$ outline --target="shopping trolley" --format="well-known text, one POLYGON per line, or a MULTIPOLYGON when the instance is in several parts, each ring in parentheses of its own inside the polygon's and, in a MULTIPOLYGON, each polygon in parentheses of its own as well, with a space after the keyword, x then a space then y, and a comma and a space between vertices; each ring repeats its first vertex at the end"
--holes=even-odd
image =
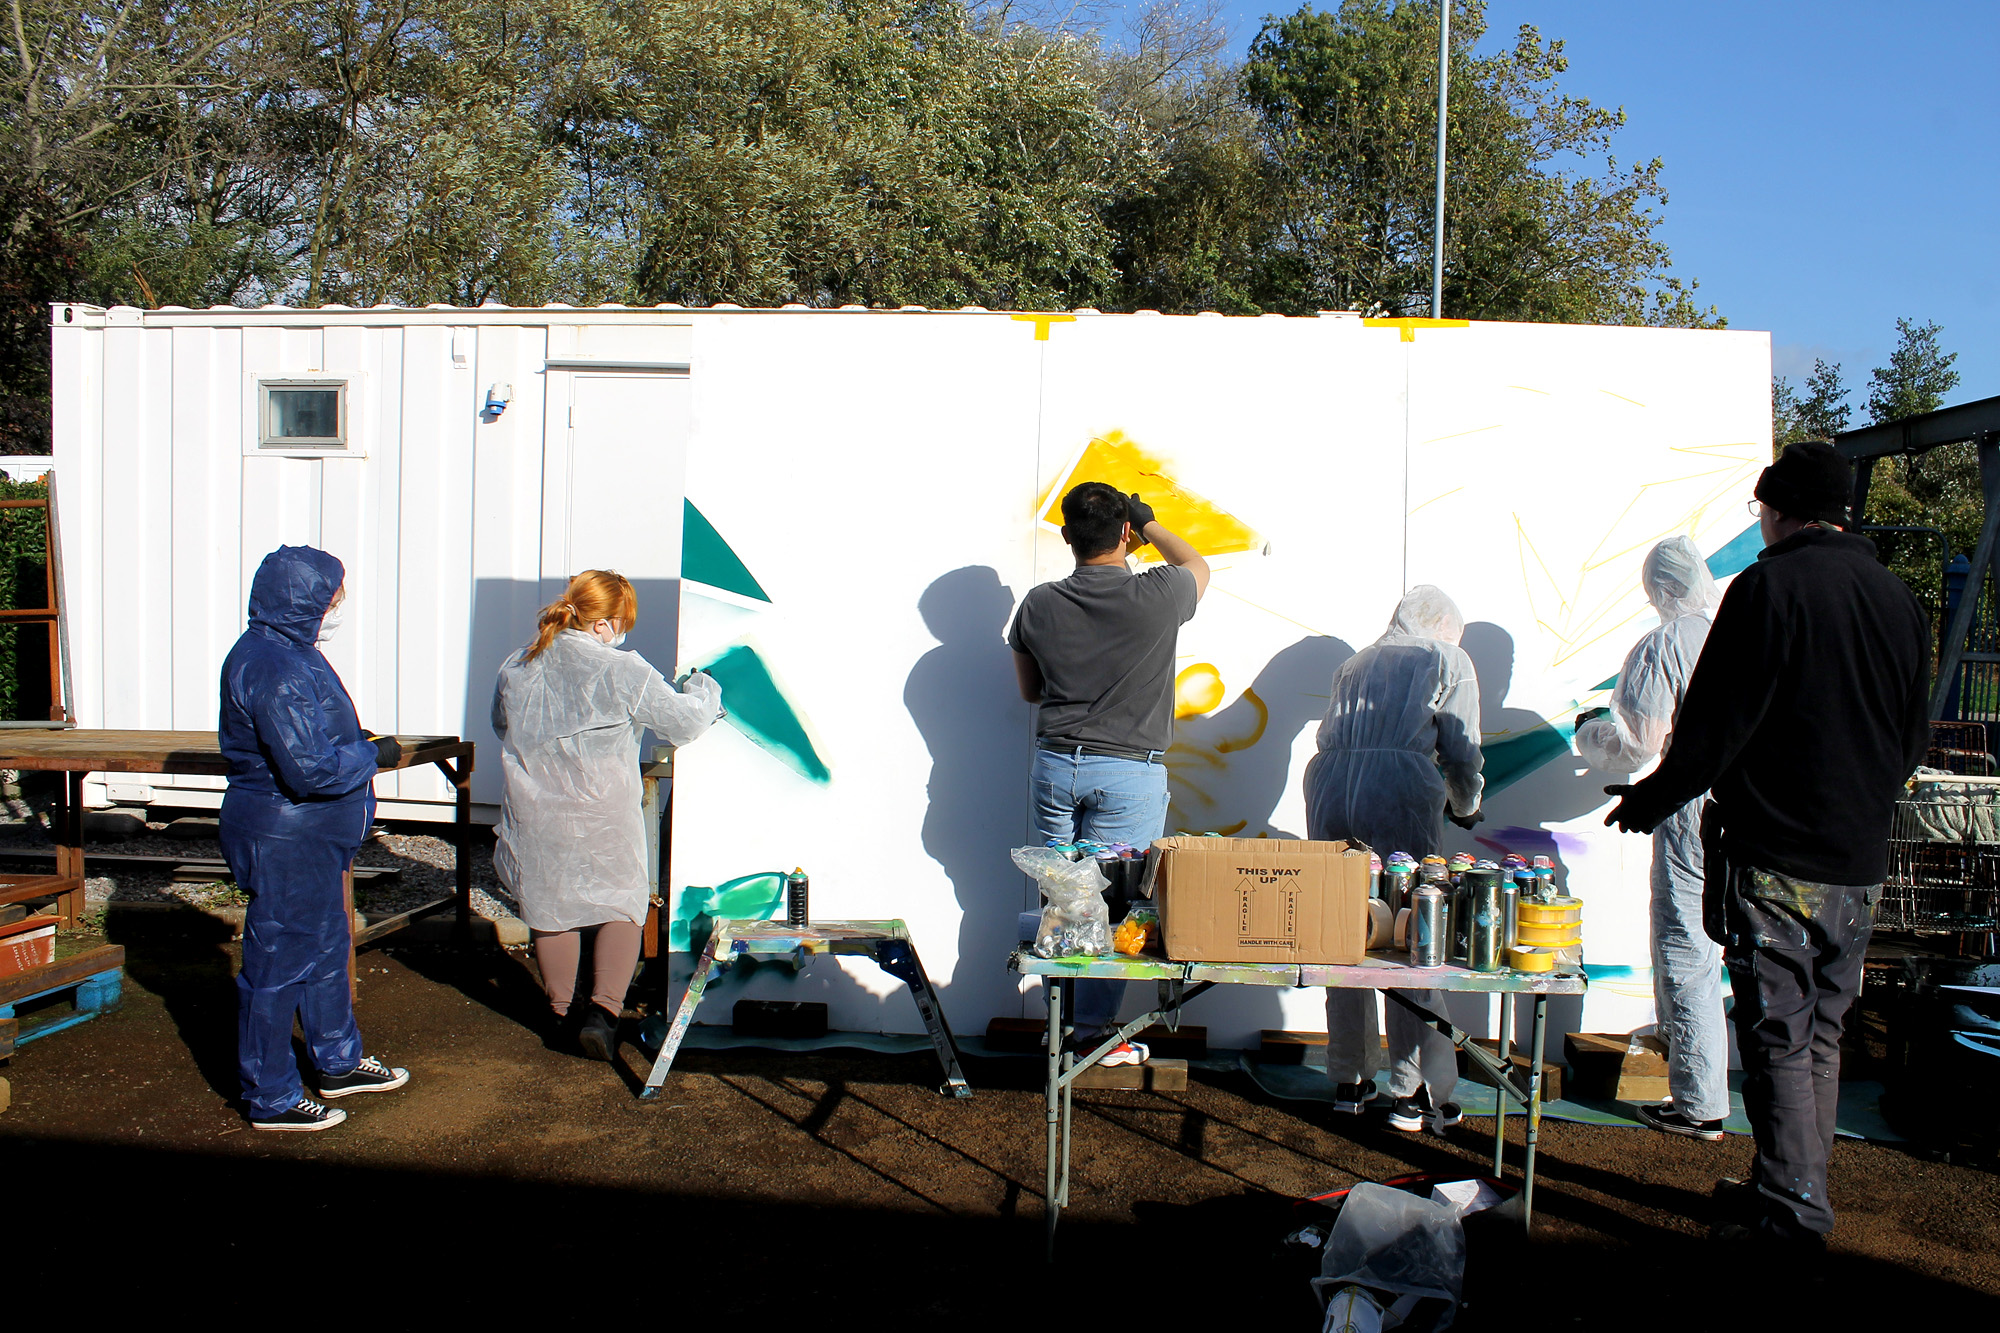
POLYGON ((1895 809, 1889 845, 1889 869, 1875 921, 1876 929, 1964 934, 2000 930, 2000 778, 1920 769, 1895 809))

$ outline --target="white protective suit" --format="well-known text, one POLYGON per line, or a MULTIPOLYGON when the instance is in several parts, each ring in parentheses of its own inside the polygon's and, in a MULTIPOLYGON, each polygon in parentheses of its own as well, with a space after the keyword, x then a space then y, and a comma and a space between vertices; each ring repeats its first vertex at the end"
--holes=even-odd
MULTIPOLYGON (((1703 857, 1699 834, 1700 798, 1674 813, 1654 830, 1651 875, 1652 954, 1658 1028, 1669 1048, 1669 1084, 1675 1110, 1692 1120, 1719 1120, 1728 1116, 1727 1047, 1721 992, 1720 952, 1702 926, 1703 857)), ((1635 774, 1650 767, 1668 745, 1675 715, 1722 596, 1698 549, 1687 537, 1677 536, 1661 541, 1648 553, 1642 568, 1642 587, 1662 621, 1629 650, 1612 696, 1609 715, 1586 722, 1576 733, 1577 751, 1591 768, 1605 774, 1635 774)))
MULTIPOLYGON (((1308 765, 1305 779, 1309 837, 1363 841, 1385 859, 1396 850, 1421 858, 1442 851, 1442 814, 1470 815, 1479 809, 1483 790, 1479 692, 1472 661, 1458 646, 1465 624, 1452 599, 1435 587, 1422 584, 1406 593, 1383 637, 1345 661, 1333 678, 1329 710, 1317 733, 1319 752, 1308 765)), ((1391 1066, 1390 1096, 1407 1098, 1428 1085, 1433 1106, 1444 1105, 1456 1083, 1456 1057, 1449 1041, 1392 1000, 1387 1008, 1391 1066)), ((1327 992, 1328 1076, 1335 1085, 1363 1082, 1375 1076, 1381 1049, 1375 996, 1372 991, 1332 989, 1327 992)), ((1417 990, 1408 997, 1431 1013, 1445 1014, 1441 993, 1417 990)))
POLYGON ((564 630, 531 662, 517 651, 500 668, 492 709, 492 724, 501 742, 502 806, 495 853, 495 873, 516 896, 523 921, 535 931, 566 931, 617 919, 643 923, 649 896, 640 761, 641 734, 649 729, 669 746, 684 746, 703 734, 720 717, 721 687, 705 674, 690 677, 686 693, 677 690, 638 653, 615 649, 582 631, 564 630))

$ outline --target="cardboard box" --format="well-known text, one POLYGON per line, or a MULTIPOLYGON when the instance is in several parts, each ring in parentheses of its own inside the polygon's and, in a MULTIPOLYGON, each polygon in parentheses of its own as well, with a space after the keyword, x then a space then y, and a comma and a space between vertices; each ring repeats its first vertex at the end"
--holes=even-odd
POLYGON ((1580 1099, 1642 1103, 1662 1101, 1669 1097, 1665 1043, 1653 1035, 1572 1033, 1565 1036, 1565 1056, 1570 1067, 1569 1094, 1580 1099))
POLYGON ((1163 943, 1167 958, 1178 961, 1302 964, 1359 964, 1365 957, 1370 850, 1345 842, 1186 837, 1163 838, 1152 844, 1160 860, 1154 893, 1161 910, 1163 943))

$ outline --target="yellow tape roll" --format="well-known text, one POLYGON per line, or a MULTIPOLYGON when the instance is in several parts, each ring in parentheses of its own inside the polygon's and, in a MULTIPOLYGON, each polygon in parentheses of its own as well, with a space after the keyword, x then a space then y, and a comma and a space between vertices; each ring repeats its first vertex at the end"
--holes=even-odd
POLYGON ((1560 925, 1535 925, 1522 921, 1517 928, 1517 942, 1526 945, 1557 947, 1575 945, 1581 942, 1581 923, 1576 922, 1560 925))
POLYGON ((1393 947, 1405 950, 1408 946, 1408 925, 1412 910, 1406 907, 1398 910, 1395 919, 1393 930, 1393 947))
POLYGON ((1581 904, 1575 899, 1546 904, 1530 902, 1519 902, 1517 909, 1517 920, 1522 923, 1542 925, 1554 925, 1581 921, 1581 904))
POLYGON ((1509 966, 1515 970, 1526 972, 1549 972, 1554 970, 1557 962, 1557 950, 1518 945, 1508 949, 1509 966))

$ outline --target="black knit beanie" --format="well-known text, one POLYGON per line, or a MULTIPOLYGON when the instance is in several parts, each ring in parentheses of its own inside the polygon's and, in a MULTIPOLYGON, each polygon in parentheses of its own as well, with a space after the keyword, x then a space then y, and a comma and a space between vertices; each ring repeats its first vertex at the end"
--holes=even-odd
POLYGON ((1763 471, 1753 493, 1756 499, 1788 517, 1808 521, 1821 521, 1843 526, 1849 523, 1849 505, 1854 488, 1852 466, 1824 441, 1808 441, 1787 445, 1780 457, 1763 471))

